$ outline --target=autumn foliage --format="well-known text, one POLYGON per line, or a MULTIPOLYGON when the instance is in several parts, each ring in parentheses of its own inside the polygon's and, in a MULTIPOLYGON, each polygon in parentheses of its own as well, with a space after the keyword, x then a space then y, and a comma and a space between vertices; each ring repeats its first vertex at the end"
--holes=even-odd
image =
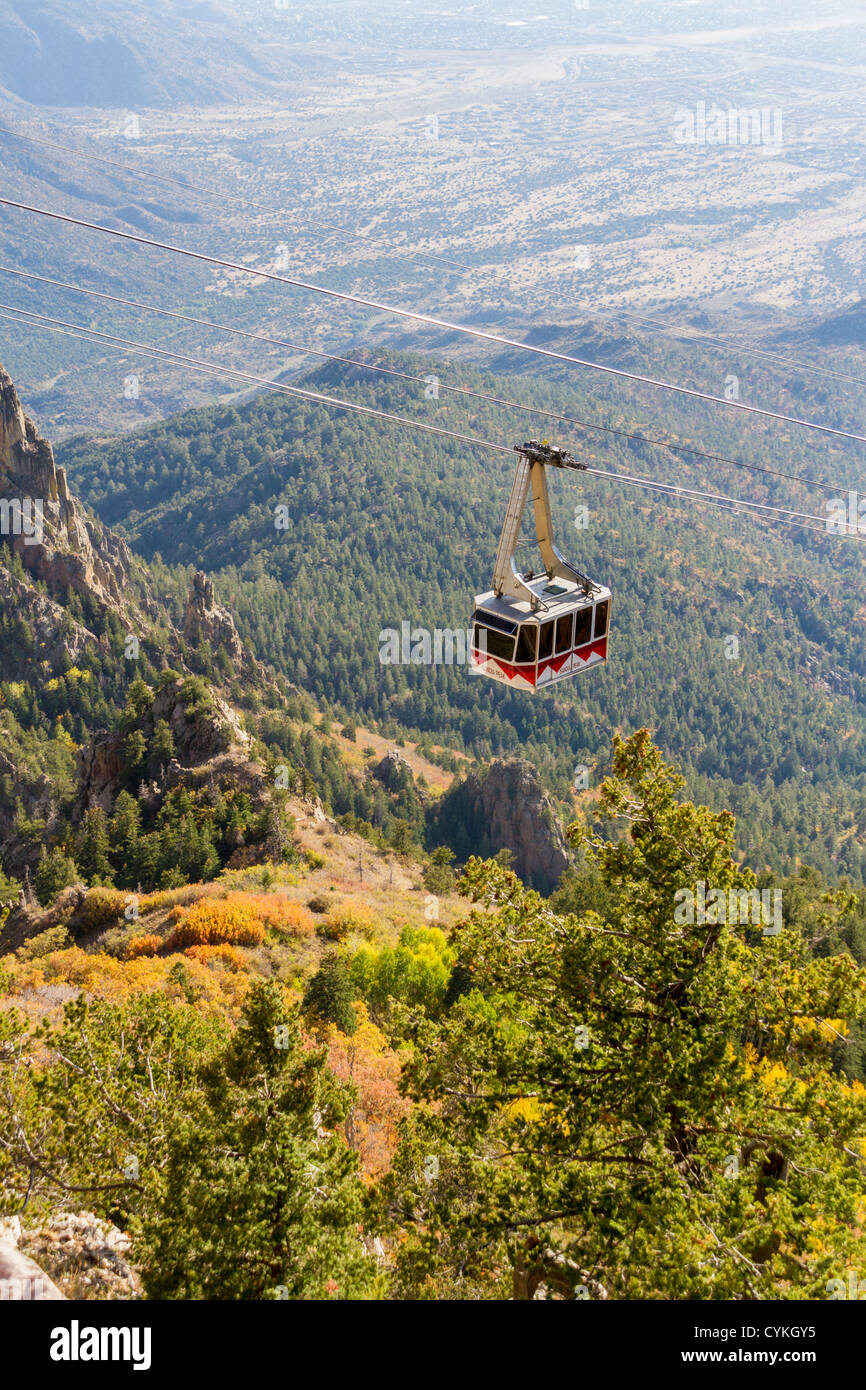
POLYGON ((240 951, 233 946, 224 943, 219 945, 203 945, 188 947, 184 953, 186 957, 206 965, 222 965, 236 971, 241 971, 247 968, 247 961, 240 951))
POLYGON ((340 942, 346 939, 350 933, 355 932, 369 939, 373 936, 375 925, 373 915, 365 905, 349 901, 345 901, 331 909, 324 922, 318 925, 318 934, 328 939, 340 942))
POLYGON ((163 938, 155 934, 133 937, 126 945, 126 959, 131 960, 156 955, 165 944, 163 938))
POLYGON ((332 1027, 328 1038, 329 1062, 332 1071, 342 1081, 352 1083, 356 1088, 356 1100, 344 1124, 346 1141, 358 1152, 362 1175, 368 1181, 378 1177, 389 1169, 398 1141, 400 1123, 410 1111, 412 1105, 399 1091, 401 1055, 390 1046, 387 1037, 370 1019, 364 1004, 360 1000, 354 1005, 358 1018, 358 1027, 351 1037, 332 1027))
POLYGON ((214 945, 253 946, 263 943, 267 931, 293 936, 312 935, 315 923, 308 910, 296 901, 276 894, 257 894, 238 891, 221 898, 204 897, 189 907, 180 905, 173 907, 168 919, 174 923, 174 930, 165 944, 168 950, 214 945))
POLYGON ((122 891, 100 887, 89 890, 77 914, 77 925, 79 931, 87 932, 107 925, 122 917, 130 895, 122 891))
POLYGON ((247 906, 254 915, 267 929, 293 936, 303 936, 312 935, 315 929, 314 918, 306 907, 294 900, 274 894, 239 893, 231 894, 231 901, 247 906))
POLYGON ((201 900, 189 908, 175 907, 169 916, 176 924, 166 943, 167 950, 182 950, 188 947, 227 944, 238 946, 254 946, 263 943, 266 929, 248 903, 236 899, 245 895, 233 895, 223 900, 201 900))

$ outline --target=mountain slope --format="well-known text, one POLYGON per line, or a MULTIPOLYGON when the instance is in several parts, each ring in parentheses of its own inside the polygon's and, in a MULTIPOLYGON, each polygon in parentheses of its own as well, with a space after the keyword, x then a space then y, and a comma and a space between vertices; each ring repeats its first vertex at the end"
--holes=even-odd
MULTIPOLYGON (((614 590, 612 638, 607 668, 533 700, 475 679, 461 666, 381 664, 385 630, 465 628, 474 594, 488 586, 512 465, 453 442, 266 394, 242 404, 192 412, 115 442, 80 440, 64 444, 61 454, 83 495, 148 557, 207 566, 255 654, 340 714, 381 721, 383 729, 461 747, 475 758, 526 755, 567 800, 577 765, 588 765, 595 786, 613 731, 650 723, 661 745, 684 766, 694 795, 738 813, 742 848, 756 864, 791 869, 803 854, 828 874, 866 875, 866 658, 860 638, 866 598, 860 548, 813 531, 780 528, 689 502, 662 502, 577 473, 554 480, 556 522, 564 551, 614 590)), ((658 477, 822 514, 825 494, 766 476, 746 476, 612 436, 584 438, 565 425, 559 435, 593 465, 658 477)), ((484 402, 422 401, 414 389, 374 382, 355 368, 329 367, 309 375, 315 388, 495 440, 513 439, 533 425, 484 402)), ((780 457, 778 430, 753 425, 746 451, 737 437, 739 424, 718 411, 714 421, 719 450, 766 467, 807 474, 818 468, 813 443, 794 435, 780 457)), ((465 386, 525 400, 526 383, 460 369, 465 386)), ((538 405, 574 413, 576 393, 555 382, 538 382, 531 393, 538 405)), ((701 442, 696 408, 670 407, 681 438, 701 442)), ((396 356, 388 361, 418 372, 419 360, 396 356)), ((447 381, 455 370, 424 358, 447 381)), ((830 450, 832 470, 844 475, 845 463, 830 450)))
MULTIPOLYGON (((0 594, 5 600, 0 622, 0 898, 11 891, 2 870, 34 883, 42 903, 76 880, 131 890, 169 889, 261 862, 298 863, 301 849, 293 830, 312 813, 348 838, 363 879, 363 855, 389 846, 413 858, 417 875, 426 861, 421 845, 435 825, 434 841, 447 845, 457 827, 453 814, 435 815, 428 772, 441 792, 451 779, 419 755, 389 752, 352 726, 338 740, 303 692, 265 670, 240 638, 230 611, 217 602, 213 585, 201 571, 146 564, 71 495, 49 444, 26 416, 9 377, 0 369, 0 594)), ((494 850, 511 849, 531 880, 533 862, 549 860, 548 841, 563 837, 532 805, 523 808, 519 836, 505 821, 488 841, 494 850)), ((449 884, 453 877, 440 855, 433 882, 449 884)), ((552 888, 566 861, 562 853, 545 883, 552 888)), ((527 769, 539 810, 544 800, 527 769)), ((13 932, 27 931, 25 920, 11 922, 13 932)))

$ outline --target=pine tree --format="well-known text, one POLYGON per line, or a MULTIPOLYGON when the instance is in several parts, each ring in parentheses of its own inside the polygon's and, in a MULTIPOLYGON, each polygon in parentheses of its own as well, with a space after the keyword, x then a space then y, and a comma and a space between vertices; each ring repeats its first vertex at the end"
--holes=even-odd
POLYGON ((123 740, 120 750, 120 758, 123 771, 129 780, 133 779, 143 763, 147 750, 147 745, 143 733, 137 729, 130 732, 123 740))
POLYGON ((365 1192, 357 1171, 357 1157, 337 1132, 353 1103, 354 1090, 338 1082, 328 1067, 325 1050, 305 1048, 297 1008, 289 1006, 279 984, 259 981, 251 987, 237 1031, 216 1059, 203 1068, 201 1092, 169 1133, 167 1159, 160 1183, 158 1209, 145 1218, 143 1232, 143 1282, 148 1297, 164 1299, 355 1299, 376 1296, 375 1261, 366 1254, 360 1232, 365 1192))
POLYGON ((446 846, 441 846, 434 849, 430 857, 430 863, 424 869, 424 883, 431 893, 440 894, 446 894, 453 891, 454 885, 454 876, 451 866, 454 856, 454 852, 446 846))
POLYGON ((131 683, 127 691, 126 702, 124 713, 126 720, 130 723, 136 722, 150 703, 154 693, 141 678, 137 677, 131 683))
POLYGON ((302 1004, 303 1011, 319 1022, 333 1023, 344 1033, 350 1035, 356 1031, 357 1020, 353 1004, 353 988, 349 966, 346 960, 337 952, 330 952, 323 959, 318 969, 310 980, 302 1004))
POLYGON ((572 840, 602 881, 598 902, 577 916, 559 915, 499 864, 469 861, 462 886, 482 907, 455 931, 465 985, 441 1021, 418 1017, 404 1084, 416 1103, 382 1195, 398 1219, 398 1285, 404 1294, 530 1298, 541 1283, 563 1297, 706 1299, 819 1299, 862 1250, 863 1177, 855 1161, 866 1125, 866 1091, 833 1070, 838 1035, 865 1011, 866 975, 846 953, 814 959, 801 933, 742 921, 742 897, 755 889, 755 877, 734 863, 734 817, 677 799, 682 785, 643 730, 615 744, 612 776, 600 790, 598 813, 627 831, 608 840, 572 826, 572 840), (695 900, 713 890, 712 910, 696 912, 695 900))
POLYGON ((109 857, 110 844, 105 814, 101 807, 94 807, 86 810, 76 841, 76 859, 82 875, 90 886, 113 883, 113 873, 109 857))
POLYGON ((79 875, 74 860, 56 846, 48 853, 43 845, 35 876, 34 885, 37 898, 42 907, 49 905, 63 889, 75 883, 79 875))
POLYGON ((111 843, 115 852, 125 856, 132 852, 139 838, 141 823, 141 809, 136 799, 129 792, 122 790, 116 798, 111 826, 111 843))

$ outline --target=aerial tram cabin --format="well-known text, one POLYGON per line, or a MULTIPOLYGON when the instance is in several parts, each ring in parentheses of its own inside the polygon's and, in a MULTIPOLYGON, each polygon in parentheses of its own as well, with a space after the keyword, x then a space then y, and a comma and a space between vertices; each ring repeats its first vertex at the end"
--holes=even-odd
POLYGON ((533 440, 515 448, 520 457, 497 553, 492 590, 475 597, 471 649, 473 670, 517 689, 536 690, 574 676, 606 661, 611 592, 575 569, 564 559, 553 541, 549 496, 545 472, 546 466, 582 468, 567 452, 533 440), (513 561, 530 486, 532 491, 537 539, 544 567, 540 573, 519 574, 513 561))

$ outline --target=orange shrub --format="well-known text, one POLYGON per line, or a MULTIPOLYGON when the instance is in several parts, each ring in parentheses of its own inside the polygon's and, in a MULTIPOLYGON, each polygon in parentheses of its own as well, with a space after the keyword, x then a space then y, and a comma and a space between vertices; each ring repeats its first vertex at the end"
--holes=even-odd
POLYGON ((228 944, 239 946, 259 945, 264 939, 265 928, 256 918, 249 905, 231 900, 244 895, 233 895, 229 898, 212 900, 204 899, 192 905, 189 909, 175 908, 170 915, 176 922, 175 928, 166 944, 170 950, 181 950, 193 946, 228 944))
POLYGON ((411 1111, 411 1102, 400 1094, 401 1055, 390 1047, 387 1037, 370 1021, 365 1005, 358 1000, 354 1005, 358 1022, 356 1032, 349 1038, 333 1027, 328 1040, 330 1068, 340 1080, 351 1082, 356 1088, 357 1098, 344 1126, 345 1138, 359 1154, 362 1176, 368 1181, 389 1170, 397 1146, 400 1123, 411 1111))
POLYGON ((184 952, 185 956, 206 965, 217 964, 221 963, 233 970, 246 970, 247 961, 240 951, 228 944, 202 945, 189 947, 184 952))
POLYGON ((311 913, 301 904, 284 896, 268 894, 257 894, 238 892, 229 895, 229 900, 248 907, 256 919, 262 922, 265 927, 277 931, 300 936, 313 934, 316 926, 311 913))
POLYGON ((266 929, 297 936, 311 935, 315 930, 314 919, 307 909, 293 900, 277 894, 258 894, 242 891, 228 893, 224 899, 202 899, 188 908, 181 905, 173 906, 167 917, 176 927, 170 939, 171 947, 228 943, 236 945, 254 945, 262 942, 266 929))
POLYGON ((145 935, 129 939, 126 948, 126 958, 130 960, 142 957, 156 955, 164 944, 163 938, 157 935, 145 935))

